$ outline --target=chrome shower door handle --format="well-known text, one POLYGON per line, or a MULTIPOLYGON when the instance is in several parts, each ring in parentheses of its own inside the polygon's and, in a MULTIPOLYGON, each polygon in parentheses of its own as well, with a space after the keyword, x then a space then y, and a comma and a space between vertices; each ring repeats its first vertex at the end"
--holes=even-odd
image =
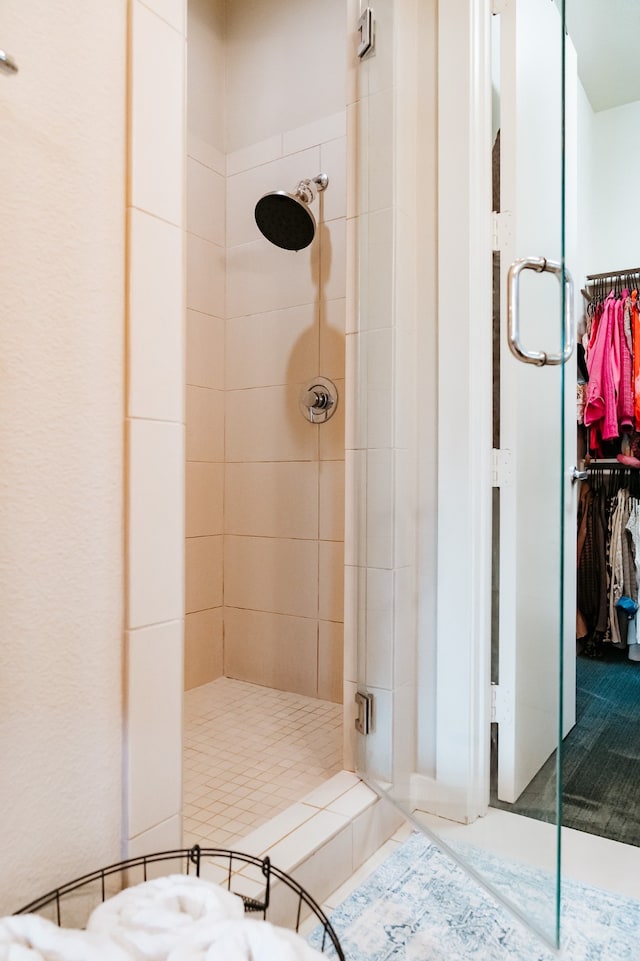
POLYGON ((9 73, 18 73, 18 67, 13 58, 5 51, 0 48, 0 68, 9 73))
POLYGON ((539 273, 548 272, 555 274, 562 284, 563 269, 560 263, 539 257, 529 257, 514 261, 509 268, 507 282, 508 341, 511 352, 517 359, 525 363, 539 366, 564 364, 569 360, 575 348, 575 331, 573 317, 573 281, 570 273, 565 267, 564 272, 564 348, 562 353, 554 354, 541 351, 525 350, 520 341, 519 299, 520 295, 519 285, 520 275, 523 270, 530 269, 539 273))

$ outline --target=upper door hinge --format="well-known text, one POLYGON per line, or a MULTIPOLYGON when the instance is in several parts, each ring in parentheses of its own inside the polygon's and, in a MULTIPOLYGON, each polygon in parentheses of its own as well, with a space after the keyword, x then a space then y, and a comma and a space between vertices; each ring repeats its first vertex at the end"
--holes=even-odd
POLYGON ((492 247, 493 251, 501 251, 507 246, 510 240, 512 225, 512 217, 510 211, 496 212, 492 211, 492 247))
POLYGON ((360 40, 357 50, 357 56, 362 59, 373 50, 375 43, 375 23, 371 7, 366 7, 359 19, 357 25, 357 29, 360 34, 360 40))
POLYGON ((492 449, 491 486, 499 488, 504 487, 510 487, 512 484, 512 452, 507 449, 496 449, 492 449))

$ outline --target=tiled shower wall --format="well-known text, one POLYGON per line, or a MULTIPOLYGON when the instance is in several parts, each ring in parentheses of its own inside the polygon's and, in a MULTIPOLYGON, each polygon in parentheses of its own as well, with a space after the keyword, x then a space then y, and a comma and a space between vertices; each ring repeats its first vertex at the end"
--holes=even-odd
POLYGON ((225 638, 225 674, 295 692, 340 701, 342 696, 343 592, 345 223, 344 217, 345 111, 228 156, 228 257, 226 373, 225 638), (314 244, 300 252, 280 250, 258 235, 252 214, 256 200, 270 189, 291 189, 302 179, 322 171, 330 173, 328 192, 314 204, 319 225, 314 244), (302 384, 319 373, 335 381, 340 397, 337 413, 324 426, 313 425, 304 419, 297 405, 302 384), (253 166, 242 170, 248 155, 253 166))
POLYGON ((187 314, 186 383, 186 561, 185 684, 187 690, 222 675, 223 640, 223 617, 224 373, 225 220, 224 87, 224 0, 188 0, 187 139, 187 314))
POLYGON ((278 4, 189 0, 189 25, 187 341, 187 609, 185 685, 188 689, 224 674, 269 686, 338 701, 342 700, 344 485, 345 165, 345 0, 329 0, 320 19, 312 0, 290 4, 285 13, 278 4), (323 170, 330 176, 329 188, 313 205, 319 226, 313 246, 297 253, 277 249, 260 236, 253 218, 254 204, 265 191, 292 188, 323 170), (325 426, 309 425, 297 408, 301 385, 318 373, 335 381, 340 395, 338 412, 325 426), (313 45, 300 44, 298 38, 313 34, 313 45))

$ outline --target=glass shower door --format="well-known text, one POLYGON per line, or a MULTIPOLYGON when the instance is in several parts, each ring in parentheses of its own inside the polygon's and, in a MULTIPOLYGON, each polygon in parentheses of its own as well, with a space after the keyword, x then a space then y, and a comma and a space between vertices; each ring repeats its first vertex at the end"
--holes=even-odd
MULTIPOLYGON (((572 435, 566 395, 574 396, 568 360, 573 323, 563 244, 563 151, 567 134, 564 69, 566 54, 561 10, 546 0, 516 0, 479 26, 463 2, 439 6, 423 0, 414 5, 384 0, 376 5, 375 49, 358 64, 351 108, 357 134, 353 167, 356 186, 351 231, 358 264, 357 307, 347 345, 359 379, 351 400, 348 452, 348 507, 353 535, 346 566, 351 586, 350 630, 356 641, 356 766, 359 772, 463 867, 552 945, 559 934, 559 752, 562 724, 562 652, 572 635, 570 586, 573 495, 566 454, 572 435), (500 129, 495 239, 501 274, 493 305, 496 346, 491 363, 491 245, 480 230, 470 237, 447 227, 460 224, 487 185, 456 163, 470 146, 460 114, 459 52, 488 37, 493 19, 494 132, 500 129), (518 798, 546 765, 548 805, 543 820, 513 813, 518 798), (459 311, 453 295, 473 284, 468 311, 459 311), (471 519, 468 542, 456 532, 461 516, 471 519), (492 586, 491 504, 494 530, 492 586), (498 781, 491 795, 491 766, 498 781)), ((467 101, 469 129, 485 107, 467 101)), ((487 130, 485 168, 490 171, 491 140, 487 130)), ((492 191, 486 190, 487 224, 492 191)))

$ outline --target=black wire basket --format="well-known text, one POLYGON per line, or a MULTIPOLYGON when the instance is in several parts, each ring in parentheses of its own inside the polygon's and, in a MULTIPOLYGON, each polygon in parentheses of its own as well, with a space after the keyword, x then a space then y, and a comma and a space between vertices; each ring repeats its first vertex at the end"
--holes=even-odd
POLYGON ((270 859, 221 848, 203 848, 196 844, 191 848, 159 852, 121 861, 94 871, 54 889, 19 909, 15 914, 39 913, 60 926, 81 928, 85 926, 92 911, 97 905, 125 888, 168 874, 192 874, 199 878, 204 865, 208 880, 214 880, 242 898, 246 913, 255 913, 279 926, 289 928, 298 933, 302 924, 315 917, 318 930, 314 934, 314 947, 331 957, 345 961, 345 957, 334 929, 320 906, 294 878, 272 865, 270 859))

